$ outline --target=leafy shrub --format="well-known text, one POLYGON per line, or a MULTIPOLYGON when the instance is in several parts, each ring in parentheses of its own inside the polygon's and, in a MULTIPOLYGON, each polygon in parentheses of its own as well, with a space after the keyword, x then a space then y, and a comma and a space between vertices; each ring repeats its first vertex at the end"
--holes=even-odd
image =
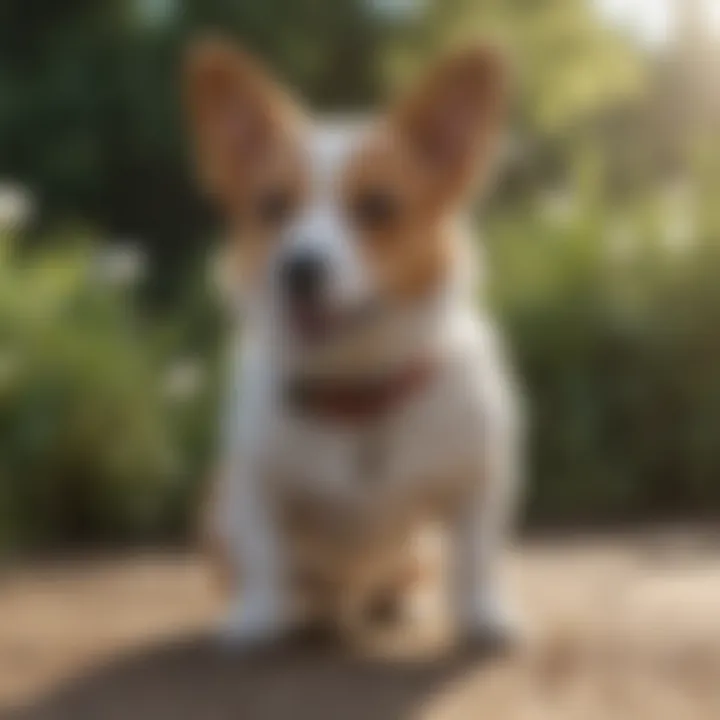
POLYGON ((532 209, 495 219, 489 234, 496 263, 496 297, 525 385, 531 416, 529 517, 534 520, 575 521, 694 516, 720 512, 720 249, 711 219, 695 209, 695 226, 672 238, 672 219, 663 214, 667 209, 637 207, 623 219, 604 216, 602 206, 580 201, 572 217, 550 217, 532 209))
POLYGON ((0 526, 4 545, 38 546, 51 542, 158 536, 185 524, 192 496, 190 478, 198 471, 202 451, 195 439, 203 436, 194 419, 199 410, 212 402, 212 377, 201 378, 204 387, 172 387, 172 365, 182 333, 178 325, 144 317, 133 304, 132 287, 109 278, 103 253, 65 247, 18 258, 8 238, 0 262, 0 526))

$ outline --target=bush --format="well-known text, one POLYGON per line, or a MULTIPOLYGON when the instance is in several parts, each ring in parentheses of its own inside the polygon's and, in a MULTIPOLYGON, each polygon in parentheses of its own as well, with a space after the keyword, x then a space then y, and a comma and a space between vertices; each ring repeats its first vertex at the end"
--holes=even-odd
POLYGON ((602 206, 580 202, 568 217, 531 209, 495 219, 489 234, 496 263, 496 298, 525 385, 531 413, 529 517, 537 521, 613 521, 634 518, 696 517, 720 512, 720 292, 720 253, 710 219, 695 216, 697 226, 674 234, 671 218, 638 208, 623 218, 604 216, 602 206))
POLYGON ((7 237, 0 268, 0 545, 33 547, 60 541, 127 539, 168 534, 186 525, 198 473, 210 427, 197 428, 196 416, 201 409, 204 426, 213 397, 213 378, 210 363, 201 357, 202 366, 175 363, 183 334, 180 323, 144 318, 134 303, 132 286, 122 277, 127 259, 119 255, 67 248, 45 251, 21 260, 7 237))

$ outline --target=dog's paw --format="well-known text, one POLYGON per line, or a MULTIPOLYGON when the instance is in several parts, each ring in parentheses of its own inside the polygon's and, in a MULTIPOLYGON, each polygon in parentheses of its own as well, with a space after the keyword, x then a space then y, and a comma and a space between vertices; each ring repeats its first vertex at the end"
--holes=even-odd
POLYGON ((525 644, 527 633, 523 622, 517 609, 506 601, 493 597, 488 597, 476 605, 470 613, 466 614, 461 625, 462 639, 466 644, 492 652, 506 652, 518 649, 525 644))
POLYGON ((229 648, 242 650, 259 648, 272 645, 281 640, 289 632, 289 625, 286 615, 278 608, 269 603, 249 600, 231 609, 218 625, 216 631, 217 640, 221 645, 229 648))

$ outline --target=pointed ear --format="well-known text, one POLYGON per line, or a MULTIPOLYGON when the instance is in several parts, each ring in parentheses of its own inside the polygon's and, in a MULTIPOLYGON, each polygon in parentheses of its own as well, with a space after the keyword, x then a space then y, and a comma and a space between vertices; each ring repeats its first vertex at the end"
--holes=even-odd
POLYGON ((196 160, 201 183, 211 196, 225 202, 232 201, 254 169, 280 147, 287 145, 300 123, 301 113, 289 97, 253 58, 227 41, 219 38, 206 38, 192 44, 187 54, 185 74, 187 108, 196 148, 196 160))
POLYGON ((505 65, 501 55, 496 49, 477 45, 455 53, 439 63, 397 109, 391 121, 425 171, 429 188, 440 202, 449 202, 462 196, 476 180, 488 170, 499 134, 505 111, 507 88, 505 65))

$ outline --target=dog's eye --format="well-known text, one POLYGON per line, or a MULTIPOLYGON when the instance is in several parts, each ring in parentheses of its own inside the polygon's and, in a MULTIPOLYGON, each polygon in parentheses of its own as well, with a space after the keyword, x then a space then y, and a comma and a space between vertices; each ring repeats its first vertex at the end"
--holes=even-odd
POLYGON ((290 192, 283 188, 276 188, 267 191, 258 198, 256 208, 256 213, 258 218, 264 225, 271 226, 276 226, 286 221, 289 217, 293 208, 293 200, 290 192))
POLYGON ((359 194, 355 199, 352 206, 352 213, 355 220, 362 227, 369 230, 377 230, 385 228, 396 220, 400 209, 399 199, 393 194, 385 189, 371 189, 359 194))

